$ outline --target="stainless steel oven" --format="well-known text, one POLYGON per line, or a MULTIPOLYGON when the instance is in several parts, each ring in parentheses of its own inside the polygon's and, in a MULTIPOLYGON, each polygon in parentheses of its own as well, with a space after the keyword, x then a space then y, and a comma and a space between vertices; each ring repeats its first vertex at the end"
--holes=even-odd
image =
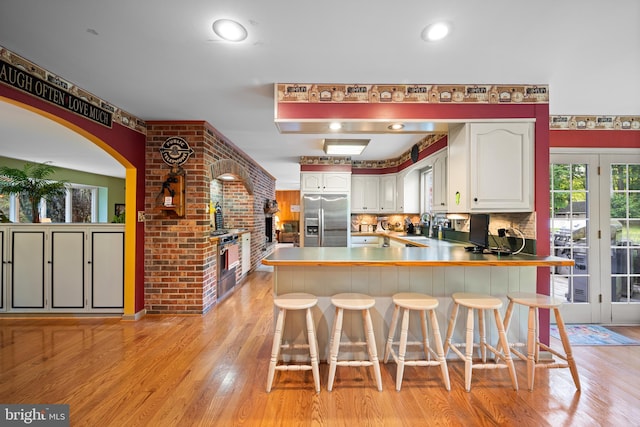
POLYGON ((232 259, 234 251, 237 255, 238 243, 238 234, 224 234, 219 237, 217 253, 217 297, 218 301, 227 296, 234 288, 236 284, 236 268, 237 262, 232 259))

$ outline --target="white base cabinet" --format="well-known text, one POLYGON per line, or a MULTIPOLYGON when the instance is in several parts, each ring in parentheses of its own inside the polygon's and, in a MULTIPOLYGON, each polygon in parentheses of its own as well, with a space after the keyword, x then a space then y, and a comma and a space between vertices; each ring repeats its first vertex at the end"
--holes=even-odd
POLYGON ((250 270, 251 266, 251 233, 243 233, 241 236, 242 241, 241 245, 242 255, 242 259, 241 274, 243 275, 247 274, 250 270))
POLYGON ((124 301, 124 229, 122 225, 11 224, 0 228, 2 263, 3 267, 0 279, 2 283, 2 311, 21 313, 57 312, 64 313, 123 313, 124 301))
POLYGON ((382 247, 384 239, 380 237, 374 236, 351 236, 351 247, 382 247))
POLYGON ((533 197, 534 191, 534 136, 532 123, 508 122, 510 123, 472 123, 450 127, 448 146, 448 195, 447 200, 449 212, 532 212, 534 205, 533 197))

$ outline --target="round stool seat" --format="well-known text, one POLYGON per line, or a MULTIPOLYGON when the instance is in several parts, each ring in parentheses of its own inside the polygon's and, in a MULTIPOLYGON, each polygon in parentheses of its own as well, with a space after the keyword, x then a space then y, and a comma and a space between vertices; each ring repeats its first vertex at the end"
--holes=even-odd
POLYGON ((452 294, 452 297, 455 302, 461 305, 469 308, 486 310, 484 309, 498 309, 502 307, 502 302, 499 298, 488 295, 471 293, 458 292, 452 294))
POLYGON ((375 299, 369 295, 357 293, 341 293, 335 295, 331 297, 331 302, 335 307, 344 309, 353 310, 362 310, 372 308, 375 304, 375 299))
POLYGON ((397 293, 392 296, 393 303, 403 308, 414 310, 431 310, 437 308, 439 304, 437 299, 424 294, 407 292, 405 293, 397 293))
POLYGON ((316 296, 306 293, 290 293, 286 294, 280 295, 274 298, 274 305, 280 308, 291 310, 298 310, 303 309, 310 308, 316 305, 318 301, 316 296))
POLYGON ((559 297, 526 292, 513 292, 507 294, 508 299, 515 303, 527 306, 541 308, 553 308, 560 307, 563 303, 563 299, 559 297))

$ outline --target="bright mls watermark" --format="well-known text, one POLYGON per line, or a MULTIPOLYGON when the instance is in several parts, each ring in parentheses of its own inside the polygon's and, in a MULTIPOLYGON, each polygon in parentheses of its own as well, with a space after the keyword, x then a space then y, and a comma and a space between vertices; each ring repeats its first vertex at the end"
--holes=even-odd
POLYGON ((0 426, 23 426, 25 425, 53 427, 70 427, 69 416, 69 405, 65 404, 0 404, 0 426))

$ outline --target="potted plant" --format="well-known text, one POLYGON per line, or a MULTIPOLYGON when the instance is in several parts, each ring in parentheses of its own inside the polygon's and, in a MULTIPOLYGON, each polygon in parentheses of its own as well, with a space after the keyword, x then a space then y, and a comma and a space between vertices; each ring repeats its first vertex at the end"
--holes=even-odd
POLYGON ((6 166, 0 167, 0 193, 5 195, 16 194, 16 195, 25 194, 29 200, 32 208, 33 215, 32 222, 36 223, 40 222, 39 211, 40 199, 51 200, 56 197, 60 197, 66 194, 67 185, 66 181, 52 181, 48 179, 55 171, 54 167, 48 163, 25 163, 22 169, 13 168, 6 166))

